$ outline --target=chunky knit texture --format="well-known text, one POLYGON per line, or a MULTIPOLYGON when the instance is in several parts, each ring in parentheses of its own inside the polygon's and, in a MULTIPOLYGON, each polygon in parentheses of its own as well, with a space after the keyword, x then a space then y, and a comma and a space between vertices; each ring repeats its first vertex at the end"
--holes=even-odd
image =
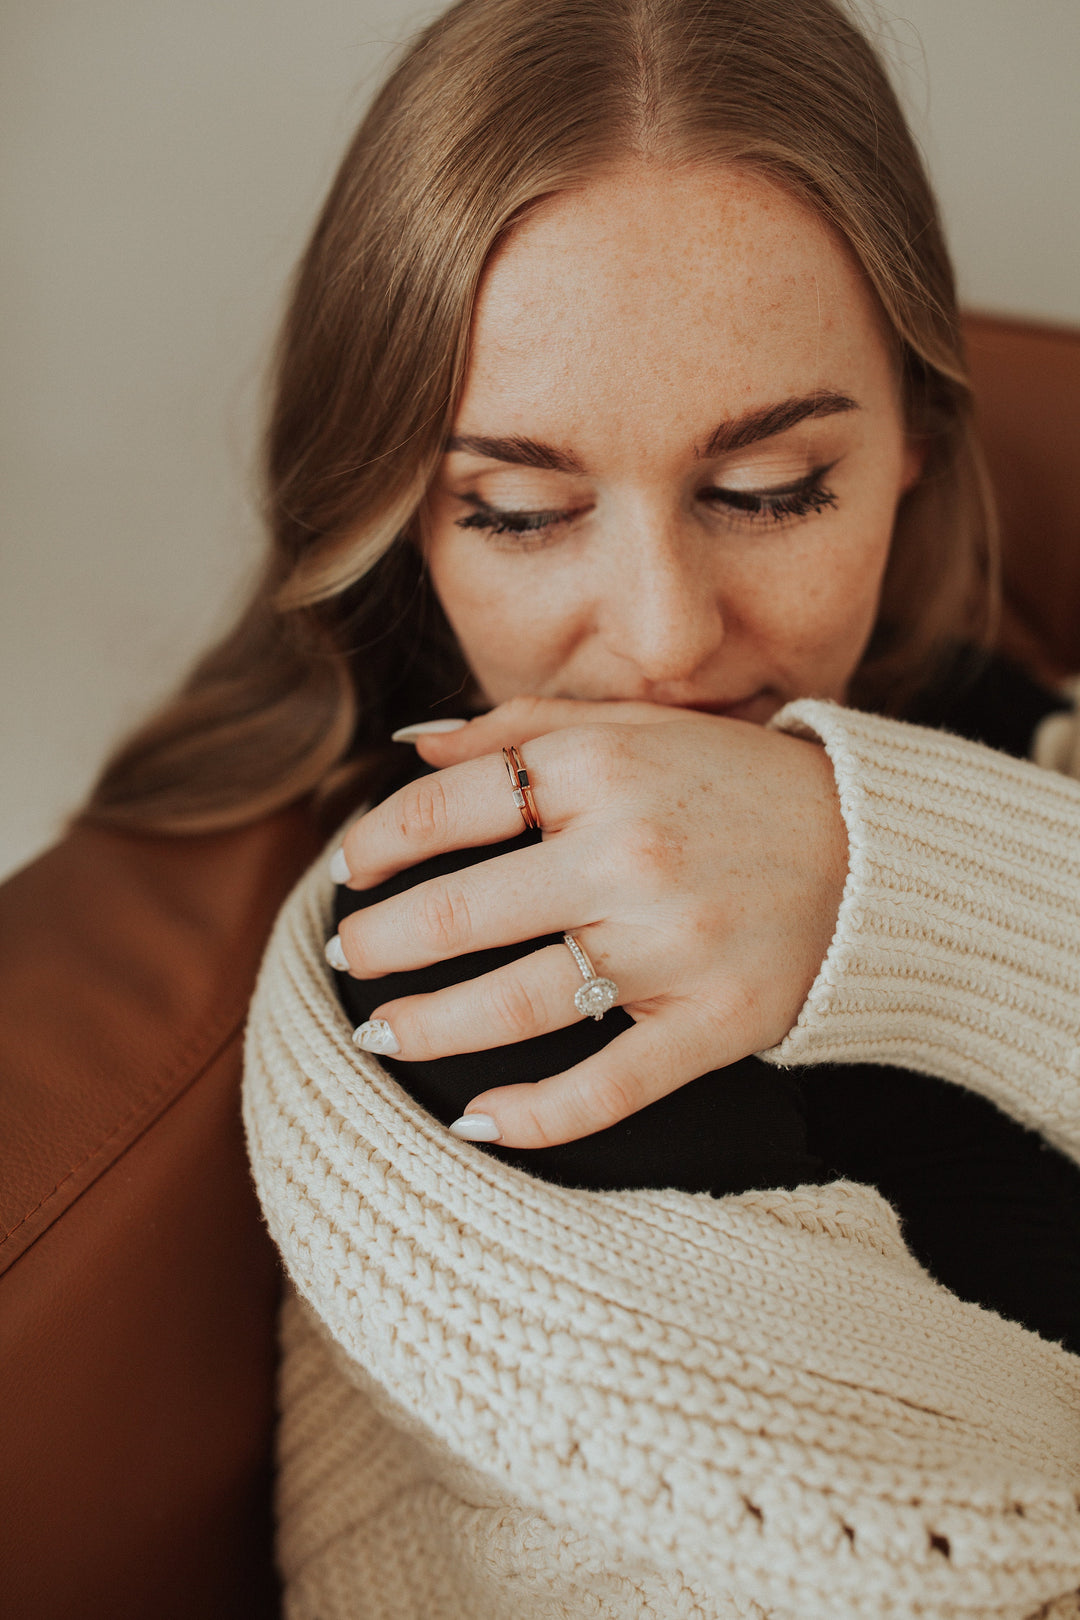
MULTIPOLYGON (((544 1183, 445 1133, 376 1063, 353 1049, 323 955, 332 888, 321 864, 306 876, 283 910, 268 949, 250 1018, 244 1111, 256 1184, 294 1285, 284 1308, 279 1494, 280 1553, 291 1620, 546 1620, 593 1615, 619 1620, 881 1620, 904 1616, 1008 1620, 1080 1614, 1080 1358, 954 1296, 927 1277, 903 1245, 893 1211, 873 1190, 848 1183, 716 1198, 674 1191, 582 1192, 544 1183)), ((816 703, 797 703, 778 722, 823 737, 835 765, 851 844, 851 874, 834 943, 797 1026, 770 1059, 798 1063, 836 1057, 904 1063, 971 1085, 1080 1152, 1075 1072, 1080 1001, 1080 788, 967 743, 816 703)))
MULTIPOLYGON (((880 1062, 935 1075, 977 1091, 1075 1157, 1080 1155, 1080 783, 958 738, 815 701, 788 704, 774 722, 789 731, 821 738, 833 765, 849 840, 849 876, 833 942, 796 1025, 780 1046, 761 1056, 780 1063, 880 1062)), ((1053 737, 1067 767, 1075 754, 1076 717, 1067 714, 1044 723, 1036 746, 1053 737)))

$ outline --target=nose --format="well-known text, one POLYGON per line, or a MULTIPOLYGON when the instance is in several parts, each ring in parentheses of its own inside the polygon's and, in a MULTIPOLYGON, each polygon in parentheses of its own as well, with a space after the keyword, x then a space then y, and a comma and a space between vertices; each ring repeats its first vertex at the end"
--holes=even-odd
POLYGON ((725 634, 722 594, 700 536, 677 529, 640 534, 615 549, 615 559, 604 606, 604 638, 611 652, 633 664, 639 676, 652 685, 670 686, 691 681, 718 653, 725 634))

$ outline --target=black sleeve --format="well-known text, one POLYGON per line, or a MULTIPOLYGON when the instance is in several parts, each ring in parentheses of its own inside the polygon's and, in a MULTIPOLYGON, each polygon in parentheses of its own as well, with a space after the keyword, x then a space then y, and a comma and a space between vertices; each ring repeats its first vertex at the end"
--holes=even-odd
POLYGON ((1047 688, 1003 655, 966 647, 959 649, 936 684, 913 701, 903 718, 933 729, 942 729, 1022 759, 1029 758, 1036 729, 1051 714, 1070 710, 1071 704, 1061 693, 1047 688))

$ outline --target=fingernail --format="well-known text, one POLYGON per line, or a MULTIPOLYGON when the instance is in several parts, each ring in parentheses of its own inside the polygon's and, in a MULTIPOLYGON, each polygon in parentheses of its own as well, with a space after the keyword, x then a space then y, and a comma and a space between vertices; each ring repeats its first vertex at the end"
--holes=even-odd
POLYGON ((339 935, 335 934, 325 944, 325 957, 330 966, 337 971, 348 972, 348 964, 339 935))
POLYGON ((345 856, 343 847, 339 847, 332 856, 329 865, 329 873, 333 882, 338 885, 346 884, 350 880, 351 874, 345 856))
POLYGON ((425 722, 414 723, 401 728, 392 733, 391 740, 398 742, 410 743, 424 736, 444 734, 456 731, 466 726, 469 722, 464 719, 438 719, 425 722))
POLYGON ((476 1141, 501 1141, 501 1130, 494 1118, 486 1113, 467 1113, 452 1123, 449 1127, 450 1132, 461 1139, 476 1141))
POLYGON ((389 1023, 385 1019, 377 1018, 363 1023, 354 1030, 352 1038, 354 1044, 360 1049, 368 1052, 385 1055, 393 1055, 400 1052, 400 1046, 389 1023))

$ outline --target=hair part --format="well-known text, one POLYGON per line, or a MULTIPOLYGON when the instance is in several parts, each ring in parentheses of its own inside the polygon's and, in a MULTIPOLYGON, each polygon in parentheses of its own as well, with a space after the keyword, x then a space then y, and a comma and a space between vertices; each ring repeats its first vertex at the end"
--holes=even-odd
POLYGON ((933 195, 895 95, 871 46, 834 0, 462 0, 418 36, 373 102, 341 165, 299 267, 279 342, 265 456, 269 555, 262 578, 237 626, 197 665, 177 696, 109 761, 84 813, 100 822, 174 832, 225 829, 312 794, 331 817, 345 811, 344 797, 381 792, 395 771, 387 736, 400 723, 449 711, 470 675, 426 576, 416 533, 417 514, 444 450, 465 376, 471 320, 481 273, 496 245, 532 205, 629 159, 663 164, 744 163, 804 201, 849 244, 874 290, 895 346, 908 429, 926 448, 922 475, 900 502, 874 637, 850 688, 855 703, 896 713, 931 679, 948 645, 987 634, 996 590, 995 536, 989 484, 976 437, 952 272, 933 195))

